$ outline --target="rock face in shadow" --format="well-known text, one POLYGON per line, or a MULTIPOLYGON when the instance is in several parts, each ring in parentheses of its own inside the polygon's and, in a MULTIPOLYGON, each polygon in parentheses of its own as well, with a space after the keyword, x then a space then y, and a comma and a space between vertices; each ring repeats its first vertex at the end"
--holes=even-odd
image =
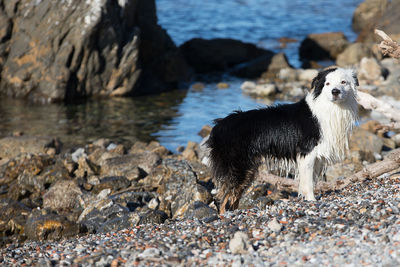
POLYGON ((221 72, 228 71, 232 71, 232 74, 241 77, 246 77, 253 78, 259 76, 262 72, 266 71, 274 54, 273 52, 260 48, 253 44, 249 43, 245 43, 239 40, 218 38, 209 40, 199 38, 194 38, 181 45, 180 48, 186 60, 194 70, 195 72, 200 74, 221 72))
POLYGON ((138 0, 116 1, 109 0, 71 1, 53 1, 49 0, 35 1, 0 0, 0 49, 1 93, 13 97, 28 98, 34 101, 50 102, 96 95, 134 95, 156 93, 176 87, 178 82, 189 78, 189 69, 179 51, 167 33, 157 23, 155 0, 138 0))
POLYGON ((335 59, 349 44, 347 39, 342 32, 329 32, 327 33, 309 34, 302 42, 299 49, 300 58, 303 60, 316 60, 335 59))

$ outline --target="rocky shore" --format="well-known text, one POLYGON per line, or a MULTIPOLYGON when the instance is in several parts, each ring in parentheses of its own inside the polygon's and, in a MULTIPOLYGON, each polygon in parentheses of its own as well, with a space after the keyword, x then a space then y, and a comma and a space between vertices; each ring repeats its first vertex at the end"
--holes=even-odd
MULTIPOLYGON (((157 265, 170 266, 225 265, 240 266, 288 265, 335 266, 350 265, 399 266, 400 259, 400 167, 382 175, 351 184, 341 190, 320 192, 317 202, 301 201, 295 192, 258 180, 244 193, 237 210, 219 216, 214 200, 215 190, 208 166, 202 161, 206 152, 201 144, 191 142, 173 153, 157 142, 136 142, 129 147, 105 138, 81 146, 68 145, 68 150, 57 137, 27 136, 18 131, 0 139, 0 263, 5 265, 74 266, 140 266, 157 265)), ((106 88, 107 92, 90 92, 90 94, 122 95, 131 94, 140 70, 126 66, 141 66, 142 81, 152 80, 154 63, 149 56, 138 59, 138 38, 151 47, 154 35, 146 35, 153 30, 166 42, 155 50, 179 61, 170 63, 201 74, 220 71, 257 80, 242 83, 243 92, 259 98, 275 97, 283 101, 294 101, 304 96, 317 72, 319 60, 334 60, 337 65, 354 67, 358 72, 360 88, 400 110, 400 64, 396 60, 382 57, 372 41, 350 43, 342 33, 309 34, 302 43, 300 52, 305 69, 293 69, 283 53, 276 54, 242 42, 228 39, 206 40, 198 39, 189 41, 178 48, 156 24, 154 1, 118 1, 118 5, 103 0, 104 8, 119 18, 109 21, 93 15, 88 18, 88 27, 97 34, 88 34, 70 47, 66 44, 76 40, 73 34, 76 24, 66 31, 65 42, 58 40, 58 54, 67 67, 59 72, 57 65, 47 65, 34 58, 45 50, 42 44, 23 45, 21 40, 32 37, 16 35, 14 29, 32 26, 20 19, 13 20, 13 15, 43 10, 41 1, 20 4, 0 0, 0 21, 7 21, 7 31, 0 31, 0 59, 1 83, 7 84, 7 95, 44 98, 50 101, 88 94, 85 90, 99 83, 108 82, 97 88, 106 88), (90 50, 94 42, 103 43, 97 37, 100 30, 107 29, 117 36, 131 36, 119 43, 90 50), (45 79, 41 84, 34 80, 36 73, 55 72, 63 74, 60 80, 45 79), (106 55, 118 55, 118 66, 106 64, 106 55), (128 23, 119 26, 127 32, 120 33, 112 27, 115 21, 128 23), (127 31, 135 25, 148 30, 140 34, 127 31), (201 50, 205 46, 220 58, 211 58, 201 50), (143 17, 151 13, 153 21, 149 26, 143 17), (127 10, 135 11, 135 19, 131 21, 127 10), (24 46, 27 50, 21 54, 15 49, 24 46), (93 70, 102 61, 101 72, 93 70), (226 44, 236 49, 224 50, 226 44)), ((384 160, 390 152, 400 148, 400 128, 378 112, 361 109, 361 118, 350 139, 350 149, 344 162, 329 167, 323 179, 327 181, 340 181, 373 163, 384 160)), ((398 1, 372 1, 361 4, 354 16, 356 31, 378 25, 396 16, 389 11, 398 7, 398 1), (373 21, 363 16, 366 10, 378 16, 373 21), (379 2, 381 9, 370 9, 379 2)), ((158 85, 174 84, 188 73, 182 72, 169 81, 161 70, 155 81, 158 85)), ((206 125, 199 133, 203 138, 209 134, 211 127, 206 125)), ((229 84, 220 83, 220 87, 228 90, 229 84)), ((76 10, 68 9, 73 20, 76 10)), ((386 29, 396 37, 395 28, 386 29)))

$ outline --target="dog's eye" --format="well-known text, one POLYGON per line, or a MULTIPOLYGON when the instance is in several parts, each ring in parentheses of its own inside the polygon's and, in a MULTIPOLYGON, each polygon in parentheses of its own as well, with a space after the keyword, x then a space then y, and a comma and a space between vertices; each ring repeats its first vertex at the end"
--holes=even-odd
POLYGON ((346 84, 346 82, 347 81, 343 80, 342 79, 341 84, 346 84))
POLYGON ((326 82, 326 86, 329 86, 331 84, 328 82, 326 82))

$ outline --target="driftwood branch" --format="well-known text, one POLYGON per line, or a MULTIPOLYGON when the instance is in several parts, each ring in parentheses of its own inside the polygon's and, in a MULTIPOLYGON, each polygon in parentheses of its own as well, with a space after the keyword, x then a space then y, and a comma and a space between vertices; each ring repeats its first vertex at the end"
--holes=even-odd
POLYGON ((400 57, 400 48, 399 44, 395 41, 394 41, 384 32, 380 30, 376 29, 375 28, 375 33, 383 39, 379 45, 379 47, 384 55, 386 55, 399 59, 400 57))
POLYGON ((395 109, 393 106, 383 101, 378 99, 367 93, 360 91, 357 94, 357 99, 358 103, 366 109, 371 109, 379 112, 391 120, 396 122, 400 122, 400 110, 395 109))
MULTIPOLYGON (((378 162, 371 164, 367 166, 362 170, 350 176, 343 179, 332 182, 324 182, 320 181, 316 184, 315 189, 316 192, 320 192, 333 191, 342 189, 351 183, 357 182, 361 182, 367 179, 372 179, 377 177, 381 175, 394 170, 400 167, 400 148, 399 148, 392 151, 387 155, 383 161, 378 162)), ((292 179, 284 178, 271 174, 265 172, 261 172, 257 178, 258 181, 263 182, 269 183, 275 185, 280 190, 286 190, 296 192, 298 191, 298 181, 292 179)))

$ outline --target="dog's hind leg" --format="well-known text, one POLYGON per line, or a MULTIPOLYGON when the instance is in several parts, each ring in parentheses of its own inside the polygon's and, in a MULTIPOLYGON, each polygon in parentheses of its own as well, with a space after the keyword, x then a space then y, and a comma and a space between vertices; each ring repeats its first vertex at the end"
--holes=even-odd
POLYGON ((298 172, 299 178, 299 187, 298 192, 300 197, 301 196, 305 198, 303 199, 310 201, 314 201, 316 200, 314 194, 314 169, 315 165, 316 157, 313 152, 304 156, 298 156, 297 161, 299 173, 298 172))

